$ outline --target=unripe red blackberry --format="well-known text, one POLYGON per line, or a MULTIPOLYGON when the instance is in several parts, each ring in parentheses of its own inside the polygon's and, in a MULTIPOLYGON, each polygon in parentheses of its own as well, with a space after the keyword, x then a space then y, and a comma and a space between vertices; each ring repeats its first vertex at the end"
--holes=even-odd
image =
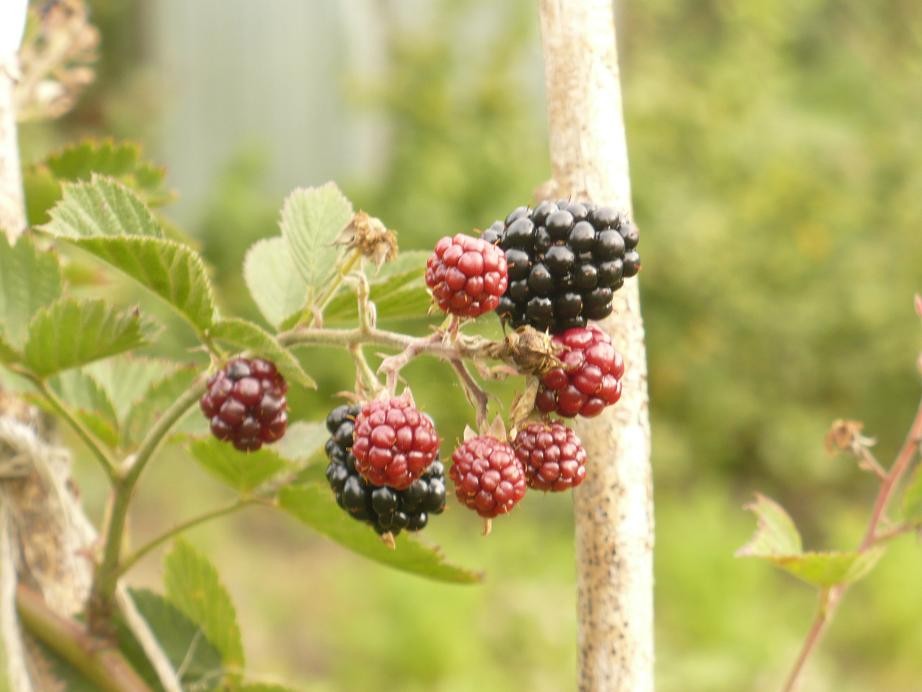
POLYGON ((561 491, 576 487, 584 480, 586 473, 585 465, 587 456, 581 442, 573 430, 560 423, 533 422, 528 424, 518 432, 512 446, 518 459, 523 465, 528 486, 534 489, 546 491, 561 491))
POLYGON ((373 485, 390 487, 399 490, 406 489, 425 472, 437 455, 440 440, 430 419, 414 407, 410 397, 404 396, 365 403, 355 419, 353 452, 355 456, 357 472, 373 485))
POLYGON ((510 445, 496 438, 483 435, 464 441, 452 454, 453 464, 449 472, 459 501, 485 518, 489 519, 508 512, 524 497, 526 490, 525 472, 510 445))
POLYGON ((585 326, 588 320, 599 320, 611 313, 613 292, 622 286, 624 279, 636 275, 640 268, 640 257, 636 250, 639 239, 637 227, 624 215, 609 207, 561 200, 554 202, 543 202, 533 209, 519 206, 502 222, 497 220, 480 238, 505 250, 509 281, 508 288, 496 309, 500 317, 516 327, 528 324, 541 331, 559 333, 571 327, 585 326))
POLYGON ((500 297, 505 293, 508 285, 506 260, 503 252, 486 241, 461 234, 451 237, 447 236, 439 240, 427 263, 426 282, 440 308, 445 312, 464 317, 477 317, 498 307, 500 297))
POLYGON ((209 420, 212 433, 220 440, 230 441, 239 451, 256 451, 265 443, 275 442, 283 436, 287 427, 287 383, 271 362, 258 358, 237 358, 230 361, 219 371, 209 378, 206 391, 200 400, 200 409, 209 420))
POLYGON ((330 461, 326 471, 326 476, 339 506, 348 512, 353 518, 368 523, 380 534, 390 533, 396 536, 401 530, 418 531, 425 527, 432 515, 440 514, 444 510, 446 499, 444 468, 437 457, 421 477, 413 481, 407 489, 400 491, 384 486, 373 485, 357 473, 353 450, 354 422, 361 409, 357 406, 343 405, 335 409, 328 415, 326 423, 331 435, 324 448, 330 461))
POLYGON ((555 412, 564 417, 584 416, 591 417, 598 415, 604 407, 616 403, 621 395, 621 381, 624 371, 624 360, 615 350, 608 335, 593 324, 586 327, 576 327, 554 336, 553 341, 564 348, 558 356, 563 366, 550 371, 543 376, 535 404, 537 409, 544 413, 555 412))

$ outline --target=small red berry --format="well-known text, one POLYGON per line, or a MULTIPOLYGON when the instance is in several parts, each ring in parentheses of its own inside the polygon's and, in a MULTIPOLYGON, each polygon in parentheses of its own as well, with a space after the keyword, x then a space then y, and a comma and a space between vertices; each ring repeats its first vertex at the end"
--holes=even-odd
POLYGON ((443 311, 463 317, 477 317, 496 308, 508 285, 507 263, 503 251, 484 240, 460 234, 453 237, 446 236, 439 240, 427 263, 426 280, 438 305, 443 311))
POLYGON ((489 519, 509 512, 524 497, 526 490, 525 472, 512 447, 499 439, 489 436, 477 436, 462 443, 452 455, 453 464, 449 472, 459 501, 485 518, 489 519))
POLYGON ((209 420, 212 433, 220 440, 231 441, 239 451, 255 451, 265 443, 275 442, 283 436, 287 427, 287 383, 271 362, 261 359, 237 358, 227 363, 224 368, 209 378, 206 391, 199 401, 202 412, 209 420))
POLYGON ((621 381, 624 371, 624 360, 615 350, 608 335, 591 323, 588 327, 573 327, 553 337, 553 341, 564 349, 559 357, 563 367, 553 369, 543 376, 536 400, 536 408, 543 413, 555 412, 564 417, 584 416, 591 417, 598 415, 603 408, 617 402, 621 395, 621 381))
POLYGON ((557 422, 552 423, 536 422, 527 425, 518 432, 513 443, 513 448, 525 471, 527 484, 530 488, 546 491, 563 491, 577 486, 584 480, 586 473, 585 463, 587 456, 581 442, 573 430, 557 422))
POLYGON ((365 403, 355 420, 353 451, 358 473, 373 485, 390 487, 399 490, 406 489, 425 472, 437 455, 440 440, 430 419, 414 407, 408 396, 365 403))

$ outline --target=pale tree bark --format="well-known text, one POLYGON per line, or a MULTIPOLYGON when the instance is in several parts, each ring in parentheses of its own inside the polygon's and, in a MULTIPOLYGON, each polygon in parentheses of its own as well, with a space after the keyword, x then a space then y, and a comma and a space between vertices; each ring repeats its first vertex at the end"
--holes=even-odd
MULTIPOLYGON (((578 584, 580 690, 643 692, 653 690, 653 515, 646 358, 637 280, 629 278, 615 296, 613 314, 601 324, 626 360, 622 400, 595 419, 578 421, 577 428, 589 454, 589 474, 574 495, 578 584)), ((549 125, 550 151, 556 194, 612 205, 630 213, 631 193, 616 44, 613 0, 540 0, 540 5, 549 125)))

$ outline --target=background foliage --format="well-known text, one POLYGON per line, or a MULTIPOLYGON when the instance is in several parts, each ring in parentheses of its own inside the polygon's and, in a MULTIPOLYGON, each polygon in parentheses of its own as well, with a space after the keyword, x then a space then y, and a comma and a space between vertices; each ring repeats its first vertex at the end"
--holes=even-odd
MULTIPOLYGON (((920 391, 913 362, 921 341, 909 298, 922 287, 922 155, 917 145, 922 137, 922 7, 912 2, 717 0, 623 2, 620 37, 636 215, 643 232, 644 271, 640 278, 648 329, 657 503, 657 606, 659 687, 664 690, 773 689, 795 652, 813 608, 813 593, 761 565, 731 558, 751 532, 752 519, 739 508, 758 487, 782 502, 799 522, 807 547, 848 547, 863 523, 872 483, 848 462, 825 455, 821 437, 833 417, 861 418, 888 460, 900 442, 920 391)), ((525 504, 483 541, 472 518, 450 511, 426 532, 460 562, 484 567, 489 579, 483 587, 452 586, 416 580, 354 556, 259 509, 189 534, 190 543, 209 550, 236 602, 251 669, 280 672, 305 689, 568 689, 575 673, 572 523, 568 498, 525 504)), ((392 9, 385 16, 385 69, 373 79, 350 67, 346 56, 314 55, 338 66, 338 92, 352 112, 377 118, 387 151, 373 175, 322 169, 299 182, 306 186, 337 176, 352 201, 399 230, 403 249, 428 248, 439 235, 485 226, 529 198, 548 173, 534 3, 441 0, 411 22, 392 9)), ((810 690, 917 689, 919 675, 922 551, 906 539, 849 595, 805 685, 810 690)), ((34 161, 62 142, 84 134, 134 136, 158 159, 158 116, 183 94, 151 66, 142 3, 99 0, 93 7, 103 36, 100 80, 67 120, 25 129, 24 159, 34 161)), ((273 180, 265 148, 241 135, 238 151, 206 194, 185 202, 177 222, 202 244, 225 298, 256 319, 240 276, 244 249, 257 237, 273 235, 284 188, 273 180)), ((177 447, 174 457, 152 468, 133 521, 144 537, 222 496, 222 489, 177 447)), ((439 411, 443 437, 455 440, 468 414, 459 391, 446 391, 440 364, 418 364, 407 370, 421 403, 439 411)), ((295 416, 318 419, 347 386, 348 362, 332 352, 322 368, 307 368, 321 388, 294 401, 295 416)), ((88 504, 100 515, 103 481, 88 464, 80 476, 88 504)), ((159 585, 164 570, 160 556, 143 562, 140 585, 159 585)), ((279 110, 301 85, 287 83, 264 108, 279 110)), ((224 89, 247 88, 240 75, 213 67, 224 89)), ((306 131, 334 126, 328 122, 304 122, 306 131)), ((189 346, 176 328, 176 349, 189 346)))

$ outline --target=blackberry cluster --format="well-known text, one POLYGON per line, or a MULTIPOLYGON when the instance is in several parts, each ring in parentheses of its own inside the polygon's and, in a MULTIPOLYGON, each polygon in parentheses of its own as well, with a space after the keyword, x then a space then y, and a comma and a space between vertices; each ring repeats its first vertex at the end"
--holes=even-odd
POLYGON ((444 510, 446 499, 446 490, 443 464, 436 458, 423 475, 415 480, 405 489, 399 491, 389 487, 374 485, 363 478, 356 469, 356 461, 352 451, 355 421, 361 410, 360 406, 342 405, 331 411, 326 420, 327 429, 332 434, 324 449, 330 461, 326 471, 326 476, 335 496, 338 505, 345 510, 354 518, 372 526, 378 534, 390 533, 396 536, 401 530, 418 531, 426 526, 430 515, 439 514, 444 510))
POLYGON ((586 326, 588 320, 600 320, 611 314, 613 293, 623 285, 624 279, 636 275, 640 268, 640 257, 636 249, 639 239, 638 229, 626 216, 609 207, 561 200, 541 202, 536 208, 518 207, 504 221, 497 221, 481 235, 483 239, 502 248, 506 255, 509 285, 495 312, 515 327, 527 324, 541 331, 561 332, 569 328, 586 326))
POLYGON ((239 451, 256 451, 264 444, 278 441, 285 433, 288 421, 286 396, 287 386, 284 378, 271 362, 258 358, 235 358, 208 379, 206 392, 200 399, 200 409, 209 421, 212 434, 221 441, 230 441, 239 451))

